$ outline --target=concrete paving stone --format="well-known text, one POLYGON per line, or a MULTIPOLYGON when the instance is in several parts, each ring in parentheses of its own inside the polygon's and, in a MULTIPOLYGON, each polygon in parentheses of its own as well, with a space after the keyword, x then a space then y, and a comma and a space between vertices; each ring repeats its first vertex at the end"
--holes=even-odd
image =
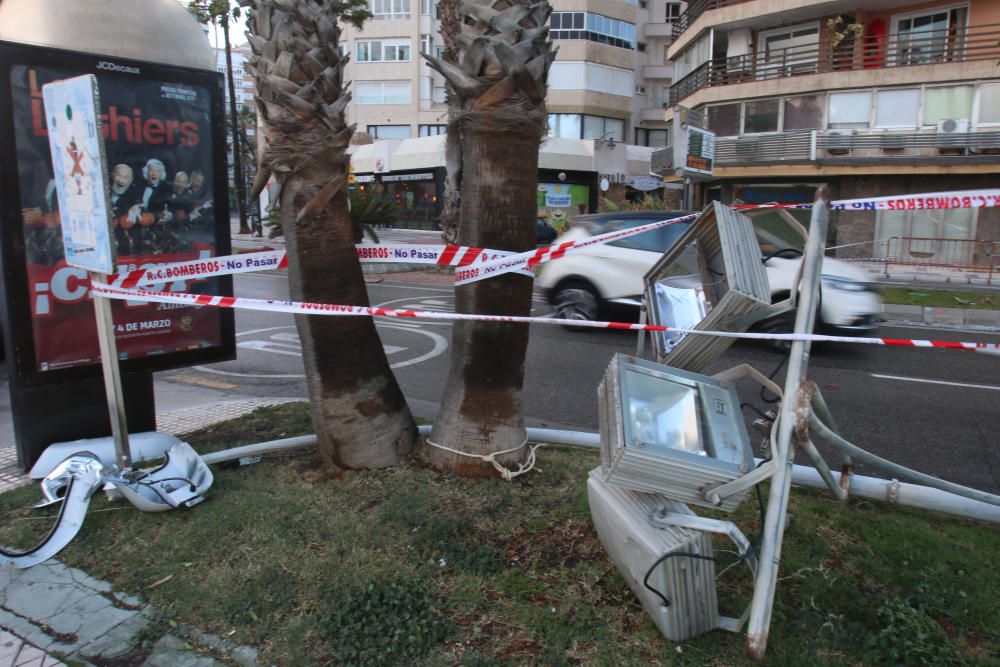
POLYGON ((23 618, 11 613, 5 609, 0 608, 0 627, 4 628, 13 634, 27 641, 44 649, 53 643, 54 639, 45 633, 28 619, 23 618))
POLYGON ((210 656, 204 655, 196 651, 185 641, 173 635, 168 634, 161 638, 155 645, 152 653, 143 664, 143 667, 225 667, 224 663, 219 662, 210 656))
POLYGON ((14 662, 14 667, 25 667, 29 665, 36 665, 40 667, 46 656, 46 653, 35 647, 28 645, 24 645, 18 655, 14 662))
POLYGON ((52 656, 46 656, 46 657, 42 664, 42 667, 66 667, 65 663, 59 659, 52 656))
POLYGON ((130 607, 134 607, 138 608, 144 606, 144 601, 138 596, 129 594, 122 592, 116 592, 112 594, 119 603, 130 607))
POLYGON ((136 643, 136 639, 145 628, 151 623, 155 613, 151 607, 147 607, 140 612, 133 613, 128 619, 112 628, 103 634, 86 643, 82 642, 78 651, 81 655, 93 657, 114 658, 124 654, 133 649, 136 643))
POLYGON ((13 663, 23 644, 22 640, 18 637, 6 631, 0 629, 0 667, 12 667, 13 663))

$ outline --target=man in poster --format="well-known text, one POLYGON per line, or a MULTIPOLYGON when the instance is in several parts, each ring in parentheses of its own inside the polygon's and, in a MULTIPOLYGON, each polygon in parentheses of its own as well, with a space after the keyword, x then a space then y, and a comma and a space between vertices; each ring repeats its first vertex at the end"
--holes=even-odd
POLYGON ((134 181, 134 174, 132 168, 127 164, 119 163, 111 171, 111 196, 112 214, 114 222, 114 230, 117 246, 117 252, 119 256, 132 254, 135 220, 131 219, 129 213, 134 207, 140 205, 141 199, 141 193, 138 186, 134 181))

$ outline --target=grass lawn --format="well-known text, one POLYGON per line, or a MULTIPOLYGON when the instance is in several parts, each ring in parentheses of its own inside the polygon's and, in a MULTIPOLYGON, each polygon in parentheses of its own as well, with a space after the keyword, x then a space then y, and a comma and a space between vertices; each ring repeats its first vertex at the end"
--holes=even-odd
MULTIPOLYGON (((464 480, 430 469, 419 454, 397 468, 373 472, 318 473, 315 452, 269 459, 250 467, 214 469, 215 483, 206 501, 190 510, 148 515, 96 495, 81 533, 59 558, 153 602, 168 624, 185 624, 261 649, 261 665, 443 665, 745 665, 745 635, 717 631, 680 645, 666 641, 656 630, 605 553, 591 525, 585 487, 587 472, 599 464, 597 453, 565 448, 541 449, 537 470, 512 482, 464 480)), ((846 508, 818 493, 794 489, 766 665, 1000 664, 1000 528, 857 499, 846 508)), ((258 410, 254 415, 197 434, 188 440, 202 452, 310 431, 304 403, 258 410)), ((51 525, 24 507, 38 496, 33 486, 0 496, 1 541, 25 546, 51 525)), ((718 581, 724 614, 741 613, 753 588, 744 566, 727 569, 718 581)), ((749 536, 760 528, 756 502, 747 502, 733 517, 749 536)))
POLYGON ((994 310, 1000 309, 1000 290, 994 292, 945 290, 922 286, 918 288, 890 287, 879 287, 878 290, 882 297, 884 302, 893 304, 971 309, 994 310))

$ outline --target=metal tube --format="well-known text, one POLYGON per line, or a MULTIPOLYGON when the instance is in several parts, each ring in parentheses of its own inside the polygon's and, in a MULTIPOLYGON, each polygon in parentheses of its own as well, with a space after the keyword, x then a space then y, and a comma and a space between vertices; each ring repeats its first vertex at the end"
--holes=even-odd
MULTIPOLYGON (((762 532, 760 559, 747 631, 747 651, 753 659, 761 660, 766 650, 776 585, 792 475, 791 441, 797 407, 791 397, 796 396, 807 372, 810 347, 809 341, 793 341, 786 375, 784 394, 777 426, 778 432, 775 449, 772 453, 776 469, 771 484, 766 517, 762 532)), ((809 333, 813 331, 821 281, 821 264, 824 253, 828 217, 827 204, 828 194, 822 189, 812 207, 808 242, 803 260, 801 294, 794 329, 795 333, 809 333)))
MULTIPOLYGON (((113 439, 115 444, 117 464, 123 475, 132 469, 132 459, 129 445, 125 407, 122 387, 118 364, 118 356, 114 331, 114 324, 109 300, 95 295, 93 299, 104 383, 113 439)), ((106 284, 106 277, 98 273, 90 272, 91 283, 106 284)))
POLYGON ((930 475, 913 470, 887 460, 858 447, 831 430, 814 415, 811 419, 810 423, 816 434, 829 444, 837 449, 849 452, 861 462, 871 465, 900 478, 915 482, 927 487, 936 489, 989 504, 1000 506, 1000 496, 981 491, 950 482, 930 475))
MULTIPOLYGON (((839 429, 818 387, 812 394, 811 405, 814 413, 818 416, 820 420, 836 433, 839 433, 839 429)), ((846 450, 841 452, 843 466, 852 466, 852 459, 846 450)))
MULTIPOLYGON (((1000 508, 943 491, 917 485, 863 476, 853 476, 852 489, 857 496, 940 512, 959 517, 1000 523, 1000 508)), ((257 455, 309 446, 316 443, 315 434, 259 443, 203 455, 205 463, 214 464, 250 455, 257 455)), ((527 436, 530 441, 595 450, 600 449, 600 437, 597 433, 577 431, 527 428, 527 436)), ((812 466, 792 465, 792 484, 810 488, 826 489, 827 485, 812 466)), ((430 434, 431 425, 422 425, 417 428, 422 435, 430 434)), ((758 458, 755 463, 759 464, 764 461, 758 458)))

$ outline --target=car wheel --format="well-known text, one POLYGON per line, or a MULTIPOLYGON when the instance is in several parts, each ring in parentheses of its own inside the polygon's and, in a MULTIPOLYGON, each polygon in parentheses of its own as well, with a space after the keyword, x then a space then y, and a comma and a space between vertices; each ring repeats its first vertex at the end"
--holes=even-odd
MULTIPOLYGON (((593 321, 597 319, 599 310, 599 300, 592 290, 579 285, 573 285, 560 289, 553 300, 556 308, 556 317, 569 320, 593 321)), ((574 327, 567 325, 571 330, 582 330, 586 327, 574 327)))

